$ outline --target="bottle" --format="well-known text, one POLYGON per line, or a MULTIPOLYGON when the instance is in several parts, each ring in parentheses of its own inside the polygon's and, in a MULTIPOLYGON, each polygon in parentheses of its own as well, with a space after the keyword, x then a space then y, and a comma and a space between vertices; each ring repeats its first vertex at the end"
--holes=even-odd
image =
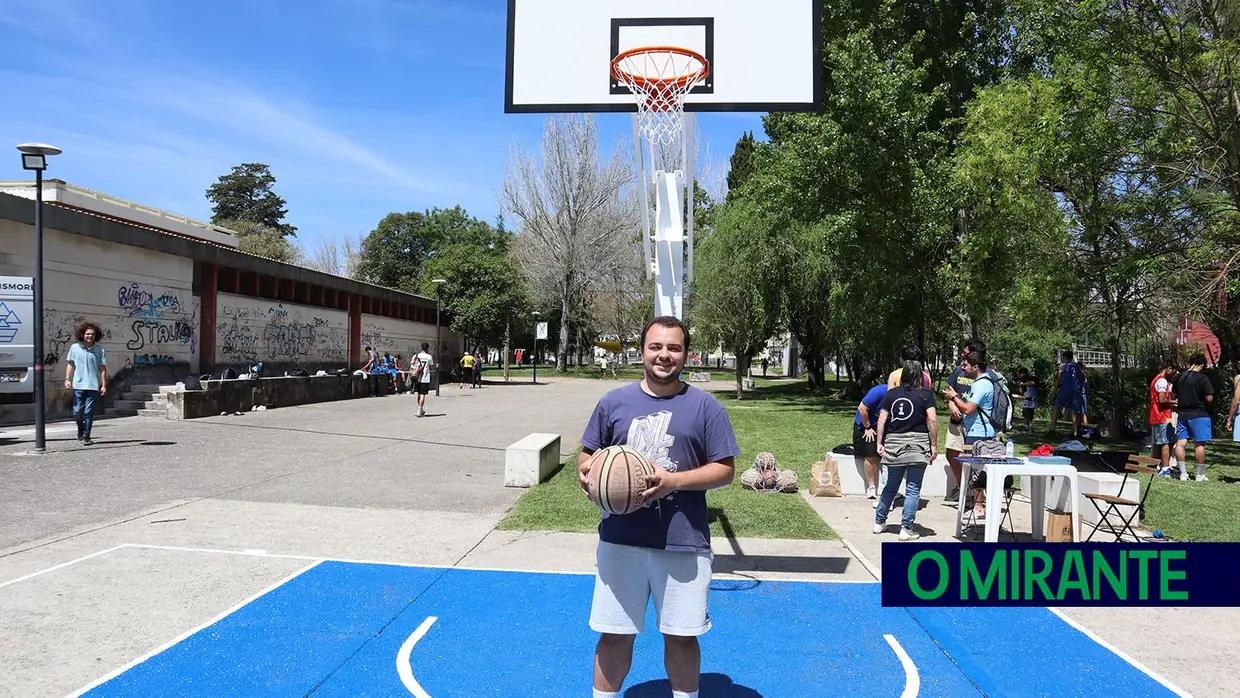
POLYGON ((1006 443, 1006 458, 1014 458, 1015 455, 1014 450, 1014 442, 1009 439, 1006 443))

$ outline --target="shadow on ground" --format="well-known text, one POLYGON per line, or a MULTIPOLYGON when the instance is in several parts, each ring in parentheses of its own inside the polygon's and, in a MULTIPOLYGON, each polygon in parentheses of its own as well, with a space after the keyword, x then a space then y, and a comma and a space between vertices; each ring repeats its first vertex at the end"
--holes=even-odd
MULTIPOLYGON (((734 683, 731 678, 725 675, 714 673, 701 674, 699 685, 699 695, 710 696, 717 698, 762 698, 761 694, 752 688, 734 683)), ((624 692, 624 698, 663 698, 671 694, 672 689, 668 680, 664 679, 635 685, 624 692)))

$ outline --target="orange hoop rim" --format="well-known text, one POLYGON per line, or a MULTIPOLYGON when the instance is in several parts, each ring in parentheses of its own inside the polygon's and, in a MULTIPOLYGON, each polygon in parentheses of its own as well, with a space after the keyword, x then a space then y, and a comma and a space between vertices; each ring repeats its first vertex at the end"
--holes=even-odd
POLYGON ((681 90, 694 81, 703 79, 710 74, 710 63, 703 55, 691 50, 674 46, 647 46, 630 49, 619 54, 612 60, 612 76, 617 80, 645 90, 651 87, 662 90, 670 86, 681 90), (702 64, 702 68, 685 75, 674 77, 647 77, 635 75, 620 68, 620 64, 626 59, 636 55, 661 52, 672 53, 695 59, 702 64))

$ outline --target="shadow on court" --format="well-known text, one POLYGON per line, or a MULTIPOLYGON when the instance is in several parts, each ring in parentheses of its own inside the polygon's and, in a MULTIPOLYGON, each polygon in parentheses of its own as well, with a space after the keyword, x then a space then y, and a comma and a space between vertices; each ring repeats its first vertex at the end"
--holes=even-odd
MULTIPOLYGON (((716 673, 706 673, 701 675, 699 682, 699 694, 720 698, 762 698, 762 694, 751 688, 734 683, 730 677, 716 673)), ((664 679, 641 683, 630 688, 624 692, 624 698, 664 698, 671 694, 672 689, 668 680, 664 679)))

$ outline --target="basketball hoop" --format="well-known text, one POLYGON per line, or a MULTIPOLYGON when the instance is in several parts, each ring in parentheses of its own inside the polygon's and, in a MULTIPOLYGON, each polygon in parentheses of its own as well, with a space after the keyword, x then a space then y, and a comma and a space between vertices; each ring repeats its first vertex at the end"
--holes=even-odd
POLYGON ((682 131, 685 96, 709 75, 710 69, 708 61, 700 54, 683 48, 667 46, 638 47, 621 53, 612 62, 612 75, 615 80, 629 88, 636 98, 639 115, 640 130, 644 138, 653 143, 670 145, 682 131))

